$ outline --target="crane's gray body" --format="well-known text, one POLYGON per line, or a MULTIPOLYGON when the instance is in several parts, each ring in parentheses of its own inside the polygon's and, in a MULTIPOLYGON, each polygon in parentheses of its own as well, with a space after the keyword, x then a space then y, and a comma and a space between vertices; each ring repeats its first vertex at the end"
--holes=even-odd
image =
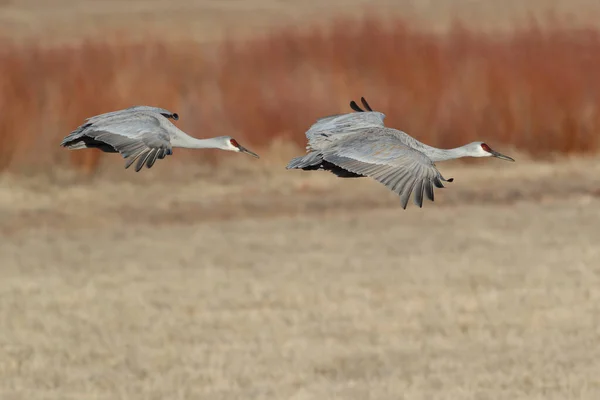
POLYGON ((340 177, 370 177, 380 182, 400 196, 402 207, 406 208, 410 195, 414 192, 414 203, 421 207, 424 195, 433 201, 434 197, 433 186, 441 188, 446 180, 435 167, 434 160, 427 155, 437 153, 430 147, 420 142, 401 131, 384 126, 384 113, 374 111, 337 115, 321 118, 306 131, 308 155, 291 160, 286 168, 310 170, 321 169, 327 170, 340 177))
POLYGON ((446 180, 436 168, 435 162, 467 157, 495 157, 510 161, 515 160, 493 150, 484 142, 475 142, 453 149, 439 149, 420 142, 402 131, 384 126, 384 113, 373 111, 364 98, 360 99, 367 112, 352 101, 349 106, 357 113, 342 114, 321 118, 306 131, 308 154, 291 160, 286 169, 319 170, 327 170, 340 177, 346 178, 361 177, 372 177, 400 196, 401 204, 405 210, 412 193, 414 202, 417 206, 422 207, 424 196, 434 201, 434 187, 443 188, 443 182, 453 182, 452 178, 446 180))
POLYGON ((127 109, 111 112, 88 118, 86 123, 78 127, 62 140, 61 145, 73 150, 88 148, 97 148, 106 152, 119 152, 127 160, 126 169, 137 160, 139 165, 138 171, 145 165, 150 169, 157 159, 162 159, 166 156, 172 154, 171 140, 179 129, 172 124, 165 115, 172 115, 174 114, 164 109, 145 106, 135 106, 127 109))
POLYGON ((231 137, 227 136, 205 139, 199 139, 189 136, 174 125, 170 120, 179 120, 178 115, 168 110, 156 107, 146 106, 136 106, 125 109, 102 114, 87 119, 85 124, 78 127, 63 139, 60 145, 73 150, 91 148, 96 148, 105 152, 119 153, 126 159, 125 168, 129 168, 137 159, 135 170, 139 171, 145 166, 150 169, 157 160, 172 154, 173 147, 196 148, 214 148, 232 151, 242 151, 257 157, 257 155, 237 144, 233 146, 231 137))

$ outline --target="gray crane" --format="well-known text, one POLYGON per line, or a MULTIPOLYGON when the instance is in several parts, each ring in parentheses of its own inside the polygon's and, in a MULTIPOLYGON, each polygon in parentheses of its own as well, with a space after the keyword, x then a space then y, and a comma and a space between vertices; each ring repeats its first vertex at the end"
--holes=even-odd
POLYGON ((174 125, 170 120, 179 120, 178 114, 161 108, 146 106, 135 106, 125 109, 106 113, 86 119, 86 123, 78 127, 62 140, 61 146, 74 150, 79 149, 96 148, 109 153, 120 153, 126 161, 125 168, 127 169, 137 160, 135 171, 139 172, 144 166, 151 168, 157 160, 172 154, 172 149, 176 147, 182 148, 203 149, 212 148, 237 152, 242 152, 260 158, 257 154, 243 147, 234 139, 228 136, 223 136, 206 139, 200 139, 189 136, 174 125))
POLYGON ((366 110, 361 109, 353 100, 350 104, 351 108, 358 112, 334 115, 318 119, 305 133, 308 141, 307 154, 291 160, 286 169, 326 170, 342 178, 370 177, 381 183, 400 196, 401 206, 406 209, 410 196, 414 192, 413 203, 422 208, 424 194, 429 200, 434 201, 434 187, 444 188, 443 182, 452 182, 453 178, 445 179, 435 166, 436 162, 466 157, 493 157, 510 161, 516 160, 492 150, 485 142, 473 142, 454 149, 439 149, 422 143, 402 131, 384 126, 385 113, 373 111, 365 99, 360 99, 366 110))

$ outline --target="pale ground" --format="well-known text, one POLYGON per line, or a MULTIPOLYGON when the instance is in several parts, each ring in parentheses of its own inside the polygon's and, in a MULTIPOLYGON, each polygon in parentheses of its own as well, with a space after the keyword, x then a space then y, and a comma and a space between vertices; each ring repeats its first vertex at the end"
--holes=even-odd
POLYGON ((320 21, 326 23, 333 17, 363 15, 367 13, 385 16, 401 15, 421 27, 434 30, 447 28, 456 16, 471 26, 487 29, 506 29, 527 21, 530 15, 536 18, 544 18, 549 10, 578 24, 597 24, 600 19, 600 2, 593 0, 349 0, 170 0, 0 0, 0 34, 16 40, 33 38, 40 43, 71 42, 89 36, 110 34, 116 30, 129 32, 130 38, 150 34, 155 37, 172 38, 192 38, 205 42, 215 41, 225 36, 251 35, 263 32, 277 26, 293 24, 304 27, 309 22, 320 21))
POLYGON ((600 160, 534 164, 518 157, 517 164, 487 159, 470 166, 440 164, 443 175, 457 179, 422 208, 401 209, 396 198, 381 185, 366 179, 341 180, 322 172, 282 171, 278 161, 230 163, 216 170, 203 168, 191 173, 178 172, 169 179, 152 180, 177 168, 175 160, 159 161, 153 171, 123 172, 120 158, 111 158, 114 169, 88 183, 57 174, 52 185, 41 178, 0 178, 0 397, 4 399, 213 399, 598 399, 600 389, 600 160), (120 177, 111 184, 106 176, 120 177))

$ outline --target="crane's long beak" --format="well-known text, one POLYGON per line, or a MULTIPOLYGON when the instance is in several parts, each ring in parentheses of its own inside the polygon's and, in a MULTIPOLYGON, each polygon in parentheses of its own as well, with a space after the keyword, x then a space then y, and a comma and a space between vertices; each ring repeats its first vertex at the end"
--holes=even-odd
POLYGON ((513 162, 516 161, 512 158, 507 156, 493 150, 490 151, 491 155, 497 158, 513 162))
POLYGON ((257 158, 260 158, 257 154, 247 149, 240 145, 239 144, 238 150, 239 148, 239 151, 250 155, 257 158))

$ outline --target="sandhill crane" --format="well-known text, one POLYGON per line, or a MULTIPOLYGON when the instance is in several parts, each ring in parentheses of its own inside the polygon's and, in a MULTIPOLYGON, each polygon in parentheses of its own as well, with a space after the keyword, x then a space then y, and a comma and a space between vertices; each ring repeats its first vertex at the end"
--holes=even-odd
POLYGON ((260 158, 257 154, 243 147, 234 139, 228 136, 223 136, 206 139, 198 139, 188 135, 176 127, 170 120, 179 120, 179 115, 161 108, 146 106, 134 106, 129 108, 106 113, 88 118, 85 123, 77 128, 62 140, 61 146, 74 150, 77 149, 96 148, 109 153, 120 153, 126 161, 125 168, 127 169, 138 159, 134 171, 138 172, 145 166, 150 169, 157 160, 172 154, 172 148, 178 147, 182 148, 203 149, 212 148, 245 153, 260 158))
POLYGON ((291 160, 286 169, 319 170, 327 170, 341 178, 370 177, 381 183, 400 196, 401 206, 405 210, 410 197, 414 191, 413 203, 422 208, 424 193, 431 201, 435 200, 433 186, 444 188, 443 182, 452 182, 453 178, 446 180, 436 168, 436 162, 466 157, 495 157, 510 161, 516 160, 492 150, 485 142, 475 142, 453 149, 440 149, 423 144, 402 131, 384 126, 385 113, 373 111, 365 99, 361 97, 361 102, 367 111, 363 110, 353 101, 349 104, 356 113, 333 115, 319 119, 305 132, 308 142, 306 155, 291 160))

